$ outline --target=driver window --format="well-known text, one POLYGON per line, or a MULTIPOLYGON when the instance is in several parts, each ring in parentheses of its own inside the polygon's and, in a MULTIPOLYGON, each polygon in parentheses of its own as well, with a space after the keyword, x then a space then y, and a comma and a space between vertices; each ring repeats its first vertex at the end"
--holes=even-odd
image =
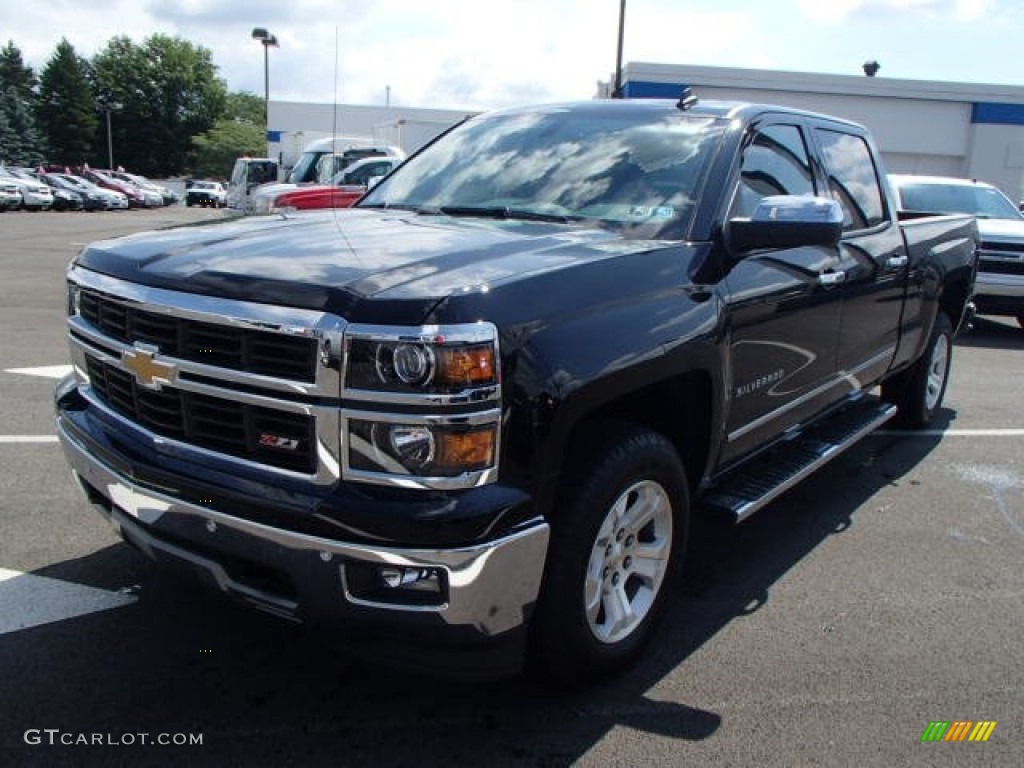
POLYGON ((761 128, 743 151, 740 179, 734 196, 730 217, 749 217, 763 197, 774 195, 813 195, 815 191, 809 158, 800 128, 793 125, 772 125, 761 128))

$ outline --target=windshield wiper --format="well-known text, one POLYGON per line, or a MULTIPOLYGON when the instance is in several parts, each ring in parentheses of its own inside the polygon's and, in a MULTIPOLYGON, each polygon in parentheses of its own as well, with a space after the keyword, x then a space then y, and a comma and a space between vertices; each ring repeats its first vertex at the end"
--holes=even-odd
POLYGON ((403 210, 420 212, 420 206, 408 204, 395 204, 388 202, 382 202, 384 203, 367 204, 361 205, 357 207, 386 210, 403 210))
POLYGON ((504 206, 423 206, 416 211, 422 215, 439 215, 492 218, 499 219, 513 219, 552 222, 557 223, 567 223, 574 218, 565 215, 545 213, 521 209, 515 209, 504 206))

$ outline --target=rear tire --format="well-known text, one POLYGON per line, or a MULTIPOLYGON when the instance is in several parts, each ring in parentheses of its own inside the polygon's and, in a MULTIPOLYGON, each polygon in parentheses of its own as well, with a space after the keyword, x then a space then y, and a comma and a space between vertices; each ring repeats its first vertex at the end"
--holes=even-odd
POLYGON ((921 358, 908 370, 883 385, 883 397, 899 406, 898 422, 904 426, 917 429, 928 427, 940 409, 948 382, 952 359, 953 343, 953 331, 949 318, 941 311, 937 317, 927 346, 921 358))
POLYGON ((607 423, 589 431, 573 445, 583 453, 563 481, 552 531, 543 589, 531 626, 531 660, 542 673, 564 683, 578 683, 613 672, 633 660, 653 632, 667 597, 681 570, 688 534, 689 500, 684 467, 673 445, 663 435, 631 425, 607 423))

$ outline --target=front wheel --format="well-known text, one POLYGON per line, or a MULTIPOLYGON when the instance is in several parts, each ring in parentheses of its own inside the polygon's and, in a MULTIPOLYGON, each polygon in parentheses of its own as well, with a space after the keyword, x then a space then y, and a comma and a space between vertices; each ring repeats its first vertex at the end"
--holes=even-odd
POLYGON ((909 370, 883 385, 883 396, 899 406, 899 420, 903 425, 913 428, 923 428, 931 424, 939 410, 947 387, 952 358, 953 334, 951 323, 945 314, 939 312, 927 346, 923 355, 909 370))
POLYGON ((671 586, 680 571, 687 538, 689 503, 684 468, 673 445, 660 434, 628 425, 607 424, 573 444, 578 447, 593 446, 568 473, 563 484, 557 516, 554 520, 543 591, 533 620, 532 643, 533 660, 549 675, 567 682, 578 682, 614 671, 633 659, 651 634, 671 586))

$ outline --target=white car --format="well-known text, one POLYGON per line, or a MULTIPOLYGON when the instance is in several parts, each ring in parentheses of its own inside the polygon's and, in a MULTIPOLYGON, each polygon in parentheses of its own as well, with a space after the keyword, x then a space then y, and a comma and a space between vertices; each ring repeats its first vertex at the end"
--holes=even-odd
POLYGON ((37 180, 19 177, 5 169, 0 169, 0 181, 17 186, 21 195, 21 206, 28 209, 46 210, 53 205, 53 193, 47 185, 37 180))
POLYGON ((208 181, 193 181, 186 190, 185 200, 188 207, 196 205, 204 207, 210 206, 218 208, 225 207, 227 200, 227 191, 220 182, 208 181))
POLYGON ((0 211, 10 209, 15 209, 21 206, 22 199, 21 192, 18 186, 4 178, 0 178, 0 211))

